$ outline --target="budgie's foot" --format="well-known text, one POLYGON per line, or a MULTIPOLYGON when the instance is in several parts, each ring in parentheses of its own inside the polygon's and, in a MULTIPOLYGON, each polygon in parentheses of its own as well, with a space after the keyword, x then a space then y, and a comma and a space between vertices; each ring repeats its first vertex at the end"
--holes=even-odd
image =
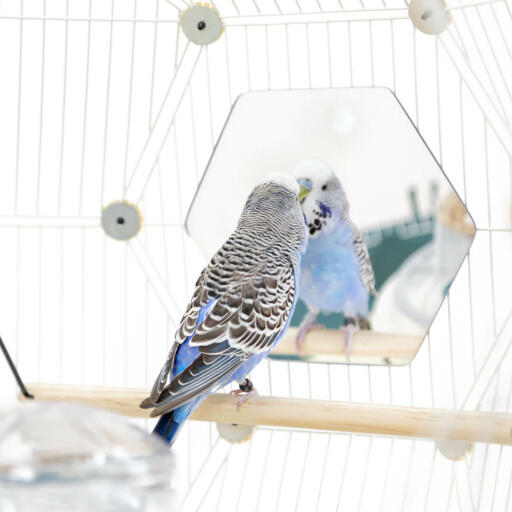
POLYGON ((297 353, 300 354, 307 335, 309 331, 317 329, 322 329, 326 327, 321 324, 306 324, 299 327, 295 341, 295 345, 297 353))
POLYGON ((357 326, 355 320, 351 318, 347 318, 345 321, 344 332, 345 340, 345 351, 347 360, 350 360, 350 356, 352 348, 353 339, 353 335, 361 329, 357 326))
POLYGON ((361 317, 361 318, 358 319, 358 324, 360 329, 363 330, 371 330, 371 326, 370 321, 366 318, 361 317))
POLYGON ((241 390, 234 390, 230 392, 230 394, 238 396, 236 407, 238 411, 242 405, 246 402, 252 397, 258 395, 258 391, 254 388, 250 390, 252 391, 245 392, 241 390))
POLYGON ((237 410, 239 410, 242 405, 253 396, 257 396, 258 394, 257 390, 254 387, 252 382, 247 378, 239 384, 239 390, 231 390, 230 394, 238 396, 237 405, 237 410))

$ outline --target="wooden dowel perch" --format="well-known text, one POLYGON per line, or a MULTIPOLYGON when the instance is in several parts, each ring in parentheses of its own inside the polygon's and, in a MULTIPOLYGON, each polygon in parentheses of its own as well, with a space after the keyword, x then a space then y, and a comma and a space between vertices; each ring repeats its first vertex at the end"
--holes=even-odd
MULTIPOLYGON (((512 445, 512 415, 477 411, 461 411, 314 400, 256 396, 252 398, 237 411, 236 398, 227 394, 214 394, 207 398, 190 418, 194 420, 279 427, 386 435, 420 438, 449 439, 512 445)), ((58 401, 71 401, 104 408, 127 416, 148 417, 150 411, 140 409, 137 404, 149 394, 146 390, 117 388, 30 384, 26 386, 37 400, 58 401)))
MULTIPOLYGON (((399 335, 362 330, 354 334, 352 350, 349 363, 392 365, 407 364, 413 359, 423 340, 423 336, 413 335, 399 335)), ((271 358, 302 359, 312 362, 347 362, 344 347, 343 332, 339 329, 317 329, 309 332, 304 343, 300 356, 296 353, 295 344, 297 328, 290 328, 270 354, 271 358)))

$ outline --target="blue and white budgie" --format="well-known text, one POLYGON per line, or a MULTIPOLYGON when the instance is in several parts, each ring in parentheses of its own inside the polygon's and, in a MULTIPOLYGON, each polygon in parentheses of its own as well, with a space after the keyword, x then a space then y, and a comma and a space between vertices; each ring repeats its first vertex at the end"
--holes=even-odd
POLYGON ((361 235, 349 216, 349 205, 346 194, 339 180, 331 169, 323 161, 307 160, 298 164, 293 173, 301 188, 299 197, 309 230, 308 248, 301 260, 300 296, 308 307, 308 311, 300 325, 296 339, 296 347, 299 352, 309 330, 320 327, 314 323, 319 312, 342 312, 345 318, 345 348, 347 359, 350 355, 353 335, 359 328, 358 319, 362 324, 369 325, 366 319, 368 313, 369 293, 375 294, 375 279, 367 247, 361 235))
POLYGON ((240 385, 238 406, 256 392, 246 375, 268 354, 287 329, 297 300, 300 258, 307 241, 307 231, 302 210, 298 201, 299 186, 293 178, 285 174, 274 174, 256 187, 247 199, 236 229, 213 257, 196 282, 194 293, 177 330, 169 355, 152 389, 150 396, 141 403, 141 408, 154 408, 150 416, 162 415, 153 431, 172 444, 181 426, 194 409, 213 391, 235 380, 240 385))

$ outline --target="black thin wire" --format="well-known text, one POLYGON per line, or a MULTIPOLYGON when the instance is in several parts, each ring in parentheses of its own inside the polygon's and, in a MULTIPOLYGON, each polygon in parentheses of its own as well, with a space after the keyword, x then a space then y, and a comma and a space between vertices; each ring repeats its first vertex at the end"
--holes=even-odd
POLYGON ((35 397, 29 393, 26 388, 17 370, 1 337, 0 338, 0 346, 8 364, 19 387, 25 398, 32 399, 35 397))

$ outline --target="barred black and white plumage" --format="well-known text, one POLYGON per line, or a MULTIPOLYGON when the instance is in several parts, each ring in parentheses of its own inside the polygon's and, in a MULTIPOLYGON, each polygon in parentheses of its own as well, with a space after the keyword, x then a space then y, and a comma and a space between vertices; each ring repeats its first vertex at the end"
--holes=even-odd
POLYGON ((362 281, 367 290, 371 294, 376 294, 375 285, 375 277, 367 246, 362 236, 356 226, 351 222, 354 248, 356 257, 359 264, 359 273, 362 281))
POLYGON ((247 200, 236 229, 214 256, 198 278, 193 295, 180 322, 168 357, 154 385, 149 398, 142 403, 140 407, 154 407, 153 416, 193 403, 199 397, 230 380, 240 380, 266 354, 286 329, 296 301, 298 267, 306 239, 304 220, 297 196, 298 187, 291 177, 280 175, 277 179, 273 178, 256 187, 247 200))

